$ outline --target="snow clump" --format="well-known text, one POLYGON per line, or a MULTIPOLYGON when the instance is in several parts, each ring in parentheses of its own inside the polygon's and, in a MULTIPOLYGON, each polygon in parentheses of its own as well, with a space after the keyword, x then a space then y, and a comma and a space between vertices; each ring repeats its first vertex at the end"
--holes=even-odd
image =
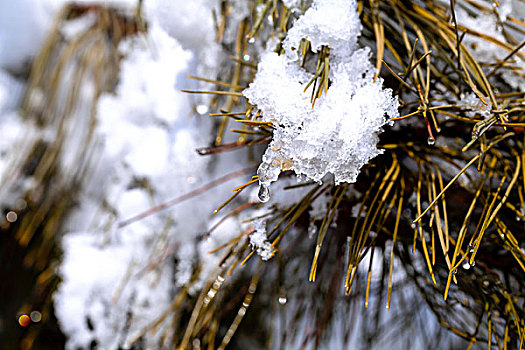
POLYGON ((398 117, 398 102, 390 89, 382 89, 383 80, 379 77, 374 81, 375 70, 369 60, 370 52, 369 48, 359 48, 357 41, 361 31, 361 25, 354 1, 342 0, 315 0, 310 8, 294 23, 283 43, 284 54, 280 55, 272 51, 265 53, 260 61, 255 79, 244 92, 244 96, 260 110, 263 121, 272 122, 274 127, 273 138, 264 155, 258 170, 261 192, 266 193, 270 183, 277 180, 280 172, 291 169, 300 177, 319 182, 328 173, 334 174, 336 183, 355 182, 362 166, 383 151, 376 149, 378 133, 387 121, 385 114, 391 117, 398 117), (330 86, 326 94, 321 97, 312 109, 310 94, 303 91, 313 75, 300 66, 301 58, 297 51, 302 38, 310 41, 312 50, 316 52, 323 46, 330 47, 330 86))
POLYGON ((270 242, 267 239, 267 235, 266 231, 265 222, 261 220, 257 220, 254 222, 255 230, 250 236, 250 244, 252 247, 263 260, 269 260, 273 256, 274 252, 270 242))

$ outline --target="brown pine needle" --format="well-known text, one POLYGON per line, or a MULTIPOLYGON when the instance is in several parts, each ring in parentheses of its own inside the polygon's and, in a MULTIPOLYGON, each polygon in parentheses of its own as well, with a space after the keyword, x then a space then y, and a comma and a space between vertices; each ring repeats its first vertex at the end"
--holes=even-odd
POLYGON ((151 208, 147 210, 128 219, 122 221, 118 224, 118 228, 121 228, 154 214, 158 212, 166 209, 174 205, 194 197, 233 178, 241 176, 254 171, 252 167, 247 168, 235 171, 220 177, 200 187, 181 196, 175 198, 157 206, 151 208))
POLYGON ((257 65, 254 64, 246 61, 243 59, 238 58, 234 56, 230 56, 230 60, 231 59, 236 62, 242 65, 249 67, 253 69, 257 69, 257 65))
POLYGON ((188 75, 187 77, 192 79, 205 82, 212 83, 216 85, 232 88, 238 90, 243 90, 246 88, 241 86, 235 85, 233 85, 230 83, 217 80, 209 79, 192 75, 188 75))
POLYGON ((407 88, 416 95, 418 95, 417 91, 405 82, 401 77, 393 71, 387 63, 383 60, 382 62, 392 75, 393 76, 404 86, 407 88))
POLYGON ((236 129, 230 129, 231 132, 242 134, 259 135, 264 135, 264 133, 259 131, 248 130, 236 129))
POLYGON ((185 93, 204 94, 224 95, 228 95, 232 96, 243 97, 243 94, 239 92, 223 91, 201 91, 189 90, 181 89, 180 91, 185 93))
POLYGON ((413 116, 421 112, 422 111, 418 108, 419 109, 415 111, 403 116, 391 118, 388 120, 395 121, 405 119, 409 117, 413 116))
POLYGON ((210 113, 210 116, 216 116, 221 117, 226 116, 230 116, 245 115, 245 112, 225 112, 223 113, 210 113))
POLYGON ((259 279, 259 274, 255 273, 250 284, 248 289, 248 293, 246 294, 241 306, 228 330, 224 336, 220 346, 216 349, 220 350, 224 350, 226 348, 241 322, 249 307, 256 291, 259 279))
POLYGON ((521 50, 525 45, 525 41, 523 41, 520 45, 516 46, 516 48, 509 53, 504 59, 497 63, 497 65, 487 74, 487 78, 491 76, 501 67, 513 56, 521 50))
POLYGON ((249 120, 243 119, 241 120, 236 120, 236 122, 237 122, 252 126, 260 126, 273 127, 273 124, 270 122, 263 121, 249 120))

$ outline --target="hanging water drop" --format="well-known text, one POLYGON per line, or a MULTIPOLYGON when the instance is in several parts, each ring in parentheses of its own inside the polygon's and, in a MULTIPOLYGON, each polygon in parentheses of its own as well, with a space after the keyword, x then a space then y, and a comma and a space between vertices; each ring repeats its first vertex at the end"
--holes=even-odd
POLYGON ((416 225, 413 221, 411 224, 411 228, 414 229, 416 228, 416 225))
POLYGON ((467 248, 471 254, 472 253, 473 253, 475 249, 474 250, 474 246, 471 244, 469 244, 467 248))
POLYGON ((452 272, 451 271, 452 275, 456 275, 457 273, 457 268, 455 268, 452 272))
POLYGON ((264 184, 260 184, 258 193, 258 197, 260 201, 260 202, 265 203, 269 201, 270 197, 270 193, 269 188, 268 186, 264 184))
POLYGON ((431 136, 429 136, 427 140, 428 145, 432 146, 433 145, 435 144, 435 138, 431 136))
POLYGON ((473 261, 472 262, 470 265, 473 267, 477 264, 475 263, 477 262, 473 261))
POLYGON ((468 260, 465 260, 462 266, 463 268, 463 269, 467 270, 470 269, 471 266, 468 260))
POLYGON ((280 296, 278 300, 278 302, 282 305, 286 304, 287 300, 286 296, 280 296))

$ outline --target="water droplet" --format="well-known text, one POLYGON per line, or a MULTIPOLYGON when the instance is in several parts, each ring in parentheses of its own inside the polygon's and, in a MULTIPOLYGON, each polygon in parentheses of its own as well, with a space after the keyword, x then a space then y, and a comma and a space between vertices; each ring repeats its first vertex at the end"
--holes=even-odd
POLYGON ((462 266, 463 268, 463 269, 467 270, 470 269, 471 266, 468 260, 465 260, 462 266))
POLYGON ((246 54, 243 56, 243 60, 245 61, 249 61, 250 59, 250 55, 246 54))
POLYGON ((204 104, 201 104, 196 107, 196 110, 199 115, 203 115, 207 113, 209 109, 209 107, 208 106, 204 104))
POLYGON ((439 127, 435 130, 439 133, 441 132, 441 128, 439 127))
POLYGON ((278 302, 282 305, 286 304, 287 300, 288 299, 284 296, 280 296, 278 300, 278 302))
POLYGON ((521 221, 521 219, 520 215, 516 215, 516 221, 519 221, 517 222, 521 221))
POLYGON ((416 225, 413 221, 411 224, 411 228, 414 229, 416 228, 416 225))
POLYGON ((473 253, 474 251, 475 250, 473 245, 471 244, 469 244, 467 248, 470 253, 473 253))
POLYGON ((248 42, 248 43, 252 44, 256 42, 254 41, 256 41, 254 37, 253 37, 249 39, 248 42))
POLYGON ((260 201, 260 202, 265 203, 269 201, 270 197, 270 193, 269 188, 268 186, 264 184, 260 184, 258 193, 258 197, 260 201))
POLYGON ((484 280, 483 283, 484 286, 487 287, 488 287, 490 282, 488 280, 484 280))
POLYGON ((476 264, 476 262, 474 261, 472 261, 471 265, 473 268, 476 264))
POLYGON ((504 240, 505 238, 505 234, 501 233, 500 236, 500 238, 504 240))
POLYGON ((457 273, 457 268, 452 271, 452 275, 456 275, 457 273))
POLYGON ((432 146, 433 145, 435 144, 435 139, 431 136, 429 136, 427 140, 428 145, 432 146))

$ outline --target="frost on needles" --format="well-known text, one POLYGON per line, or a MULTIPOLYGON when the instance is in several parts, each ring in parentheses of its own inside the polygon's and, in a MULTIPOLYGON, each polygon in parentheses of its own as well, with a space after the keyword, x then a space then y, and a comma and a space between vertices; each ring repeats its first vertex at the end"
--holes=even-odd
POLYGON ((266 52, 261 58, 254 81, 244 92, 244 96, 261 111, 263 121, 272 122, 274 127, 273 138, 263 156, 258 172, 261 188, 267 188, 271 182, 276 181, 281 171, 292 169, 299 176, 318 182, 328 173, 333 174, 336 183, 355 182, 361 167, 382 151, 376 148, 379 133, 387 120, 386 116, 398 117, 398 102, 390 89, 382 89, 382 78, 374 79, 375 69, 370 62, 370 49, 359 47, 357 41, 361 31, 361 25, 356 8, 356 2, 347 0, 314 0, 313 5, 292 25, 283 43, 284 53, 266 52), (301 67, 301 57, 297 49, 302 39, 310 41, 312 51, 317 52, 323 46, 330 47, 330 86, 326 94, 319 99, 312 109, 311 94, 303 91, 313 75, 301 67))

